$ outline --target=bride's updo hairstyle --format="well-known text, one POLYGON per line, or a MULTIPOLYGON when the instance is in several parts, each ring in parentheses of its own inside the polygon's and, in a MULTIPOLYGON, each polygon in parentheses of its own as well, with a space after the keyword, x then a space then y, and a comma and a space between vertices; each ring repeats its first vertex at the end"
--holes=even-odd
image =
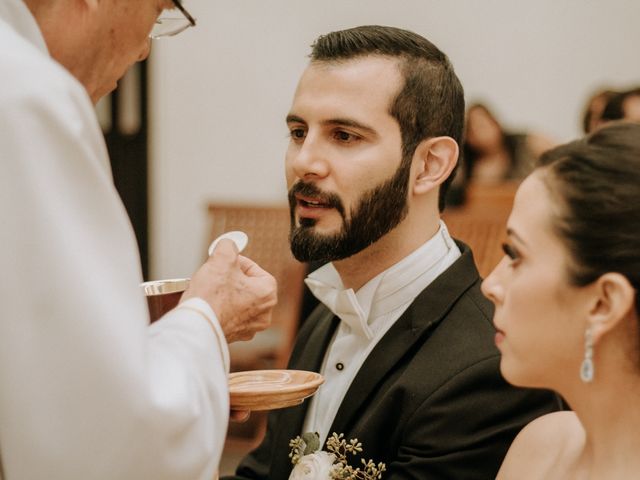
POLYGON ((570 253, 569 270, 569 279, 574 285, 583 286, 591 283, 607 272, 616 272, 624 275, 636 290, 636 313, 640 312, 640 191, 640 124, 626 123, 615 123, 600 129, 585 138, 553 149, 542 155, 538 167, 556 208, 552 221, 554 229, 570 253))

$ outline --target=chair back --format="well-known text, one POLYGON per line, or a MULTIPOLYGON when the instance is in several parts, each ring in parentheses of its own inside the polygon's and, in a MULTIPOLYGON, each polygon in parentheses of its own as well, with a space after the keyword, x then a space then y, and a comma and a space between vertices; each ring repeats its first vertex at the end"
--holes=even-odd
POLYGON ((467 193, 467 199, 464 205, 456 208, 449 208, 444 211, 442 217, 452 236, 468 244, 471 248, 481 276, 485 278, 499 262, 503 256, 501 245, 504 241, 506 236, 506 225, 513 203, 514 196, 518 186, 518 182, 506 182, 498 185, 482 185, 470 184, 467 193))
POLYGON ((209 242, 224 232, 236 230, 244 231, 249 237, 248 245, 242 254, 258 263, 262 268, 274 276, 278 284, 278 303, 273 312, 272 326, 263 332, 258 333, 253 340, 246 342, 237 342, 230 345, 232 370, 245 370, 269 368, 285 368, 298 327, 305 272, 305 264, 297 261, 290 252, 288 237, 290 223, 288 206, 282 205, 268 206, 252 204, 239 205, 225 204, 210 204, 208 210, 210 223, 209 242))

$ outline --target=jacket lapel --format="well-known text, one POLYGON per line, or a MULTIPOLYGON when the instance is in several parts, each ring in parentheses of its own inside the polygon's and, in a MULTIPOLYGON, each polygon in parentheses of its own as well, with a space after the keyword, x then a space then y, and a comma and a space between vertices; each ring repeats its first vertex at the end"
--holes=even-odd
MULTIPOLYGON (((332 337, 339 323, 339 319, 332 314, 327 308, 321 304, 306 321, 299 335, 289 363, 288 368, 292 369, 319 372, 323 361, 325 352, 332 337)), ((301 431, 309 404, 308 398, 302 404, 284 409, 279 412, 278 425, 274 442, 276 456, 273 460, 271 474, 273 479, 288 478, 292 466, 288 457, 288 449, 289 441, 302 433, 301 431)))
POLYGON ((298 337, 295 347, 292 353, 288 368, 293 369, 312 371, 319 372, 327 349, 330 341, 339 323, 339 319, 329 310, 323 305, 319 305, 306 322, 298 337))
POLYGON ((429 334, 443 318, 460 296, 478 280, 479 276, 470 251, 465 245, 459 244, 463 255, 446 271, 422 292, 382 338, 369 355, 355 377, 340 406, 328 434, 335 432, 347 435, 354 422, 361 414, 368 399, 373 398, 373 393, 406 355, 412 355, 413 347, 424 342, 424 337, 429 334))

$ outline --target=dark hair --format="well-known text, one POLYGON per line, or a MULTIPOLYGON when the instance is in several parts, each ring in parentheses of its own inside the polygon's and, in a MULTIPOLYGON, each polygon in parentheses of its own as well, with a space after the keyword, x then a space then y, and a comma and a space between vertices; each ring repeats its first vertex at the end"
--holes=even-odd
POLYGON ((553 227, 570 252, 569 278, 574 285, 587 285, 608 272, 617 272, 625 276, 636 290, 636 311, 640 312, 640 245, 640 125, 627 122, 615 122, 596 131, 586 138, 552 149, 541 156, 539 163, 543 170, 543 178, 552 197, 558 200, 559 208, 553 221, 553 227))
POLYGON ((598 121, 602 120, 603 113, 606 106, 609 102, 618 92, 610 89, 602 89, 593 94, 589 99, 585 105, 582 117, 582 128, 584 133, 587 134, 591 132, 591 124, 594 119, 594 114, 598 116, 598 121), (594 103, 603 101, 602 107, 598 112, 594 112, 593 107, 594 103))
POLYGON ((624 104, 627 98, 634 96, 640 96, 640 88, 633 88, 613 95, 609 98, 600 118, 604 121, 620 120, 625 118, 624 104))
MULTIPOLYGON (((326 62, 347 60, 369 55, 394 57, 400 59, 400 69, 405 83, 390 105, 390 114, 398 121, 402 135, 403 161, 410 161, 419 143, 425 139, 438 136, 450 136, 461 146, 464 117, 464 94, 462 86, 447 56, 432 43, 416 33, 394 27, 380 26, 361 26, 334 32, 320 36, 312 46, 311 61, 326 62)), ((441 186, 439 193, 439 209, 443 209, 446 192, 455 174, 455 170, 441 186)))
POLYGON ((466 118, 467 125, 469 122, 469 116, 471 112, 475 110, 479 110, 483 111, 490 120, 499 130, 503 130, 503 127, 489 108, 484 102, 474 102, 467 107, 466 118))
POLYGON ((469 126, 471 125, 471 114, 474 110, 483 111, 486 115, 499 131, 502 143, 509 153, 510 167, 514 163, 515 157, 515 147, 509 140, 503 127, 488 107, 483 103, 476 102, 470 105, 467 109, 466 117, 465 138, 463 148, 463 159, 465 166, 464 170, 467 183, 473 175, 473 169, 477 159, 481 156, 483 152, 469 142, 468 139, 469 126))

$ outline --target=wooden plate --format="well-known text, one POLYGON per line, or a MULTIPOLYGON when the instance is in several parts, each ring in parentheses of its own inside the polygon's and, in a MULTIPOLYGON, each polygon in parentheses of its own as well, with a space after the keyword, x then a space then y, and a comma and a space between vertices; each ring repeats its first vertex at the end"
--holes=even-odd
POLYGON ((234 372, 229 375, 230 405, 232 409, 257 411, 283 408, 300 404, 306 398, 314 394, 318 388, 324 381, 322 375, 314 372, 295 370, 256 370, 254 371, 234 372))

